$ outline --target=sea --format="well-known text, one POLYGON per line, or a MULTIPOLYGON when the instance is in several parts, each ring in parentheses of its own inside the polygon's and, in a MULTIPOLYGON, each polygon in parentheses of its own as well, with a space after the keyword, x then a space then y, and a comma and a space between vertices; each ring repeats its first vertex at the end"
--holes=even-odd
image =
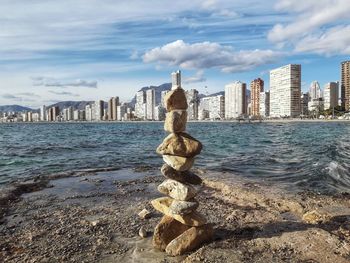
MULTIPOLYGON (((234 122, 189 122, 187 132, 203 143, 202 153, 196 158, 195 167, 212 171, 225 173, 228 177, 232 175, 281 186, 298 191, 307 190, 324 193, 331 193, 350 192, 350 123, 339 122, 240 123, 234 122)), ((167 134, 163 129, 163 123, 157 122, 120 122, 116 123, 27 123, 0 124, 0 188, 10 182, 36 176, 86 169, 92 169, 109 167, 131 169, 142 167, 159 168, 163 163, 161 156, 157 155, 155 150, 167 134)))

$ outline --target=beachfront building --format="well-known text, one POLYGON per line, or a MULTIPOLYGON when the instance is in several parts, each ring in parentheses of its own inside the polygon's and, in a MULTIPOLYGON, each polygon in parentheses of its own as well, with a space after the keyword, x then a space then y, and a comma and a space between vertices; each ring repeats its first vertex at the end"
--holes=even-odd
POLYGON ((150 89, 146 90, 146 119, 149 120, 154 120, 155 118, 154 110, 156 105, 155 104, 155 89, 150 89))
POLYGON ((144 91, 142 90, 138 92, 137 91, 136 96, 135 113, 136 117, 140 119, 145 119, 146 117, 146 95, 144 91))
POLYGON ((276 69, 270 71, 270 117, 298 117, 301 112, 300 102, 301 92, 301 65, 289 64, 276 69))
POLYGON ((95 119, 96 121, 100 121, 103 120, 104 112, 104 101, 102 100, 97 100, 95 103, 95 119))
POLYGON ((310 99, 309 94, 307 91, 306 93, 302 93, 301 96, 301 116, 307 116, 309 115, 308 104, 310 99))
POLYGON ((116 121, 117 119, 118 111, 119 101, 119 97, 117 96, 111 98, 112 101, 111 102, 112 107, 111 112, 112 113, 111 116, 111 120, 116 121))
POLYGON ((171 73, 172 83, 172 89, 175 89, 181 87, 181 71, 179 70, 175 72, 173 72, 171 73))
POLYGON ((310 86, 309 90, 309 94, 310 100, 319 99, 322 97, 322 94, 320 86, 318 82, 317 81, 313 81, 310 86))
POLYGON ((93 114, 91 105, 87 104, 85 107, 85 117, 86 121, 92 121, 93 117, 93 114))
POLYGON ((199 108, 199 112, 198 116, 199 120, 204 120, 209 118, 209 111, 210 97, 205 97, 200 100, 199 108))
POLYGON ((317 81, 313 81, 310 86, 309 92, 309 96, 308 109, 309 113, 320 112, 322 109, 323 111, 323 101, 322 94, 319 83, 317 81))
POLYGON ((40 107, 40 120, 42 121, 46 121, 47 119, 46 106, 44 105, 40 107))
POLYGON ((108 119, 110 121, 115 121, 119 118, 117 118, 118 114, 119 98, 120 97, 116 96, 109 99, 107 107, 107 118, 104 119, 108 119))
POLYGON ((237 81, 232 83, 225 86, 225 118, 228 119, 236 118, 246 114, 247 109, 246 90, 246 84, 239 81, 237 81))
POLYGON ((350 61, 345 61, 341 63, 341 106, 344 107, 347 112, 350 108, 350 61))
POLYGON ((166 91, 161 91, 161 100, 160 104, 164 109, 165 107, 165 103, 164 99, 166 95, 169 91, 170 90, 164 90, 166 91))
POLYGON ((249 115, 255 116, 259 116, 260 114, 260 95, 264 90, 264 81, 261 79, 260 78, 253 80, 250 84, 250 90, 251 94, 250 98, 251 108, 251 114, 249 115))
POLYGON ((328 82, 324 87, 324 108, 325 110, 332 109, 337 106, 338 106, 339 90, 339 83, 337 82, 328 82))
POLYGON ((125 119, 125 115, 127 111, 127 105, 123 104, 118 106, 117 107, 117 120, 119 121, 123 121, 125 119))
POLYGON ((259 104, 259 116, 263 117, 267 117, 270 116, 270 93, 269 91, 263 92, 265 91, 261 92, 260 91, 259 104))
POLYGON ((188 105, 187 113, 188 115, 188 120, 198 120, 198 116, 199 102, 198 90, 194 89, 190 89, 192 90, 186 91, 186 97, 188 105))
POLYGON ((224 95, 219 95, 215 96, 207 97, 208 102, 208 106, 209 118, 213 120, 223 120, 225 117, 225 99, 224 95))
POLYGON ((166 113, 166 109, 161 105, 158 105, 154 108, 155 120, 160 121, 166 120, 165 119, 166 113))

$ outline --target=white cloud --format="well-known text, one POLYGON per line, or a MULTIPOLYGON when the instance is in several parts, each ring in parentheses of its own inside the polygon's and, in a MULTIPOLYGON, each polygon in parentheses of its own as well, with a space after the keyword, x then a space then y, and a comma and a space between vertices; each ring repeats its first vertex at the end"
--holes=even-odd
POLYGON ((33 82, 33 86, 55 87, 82 87, 93 88, 97 88, 97 81, 90 81, 79 79, 78 79, 74 81, 68 81, 68 82, 57 80, 53 78, 51 78, 39 76, 40 77, 32 77, 33 82))
POLYGON ((206 78, 204 76, 204 71, 202 70, 198 70, 200 71, 197 71, 195 75, 190 77, 184 78, 183 82, 186 84, 192 83, 196 83, 205 82, 206 80, 206 78))
POLYGON ((61 92, 50 90, 48 92, 55 95, 66 96, 70 96, 77 97, 81 96, 79 94, 75 94, 70 92, 64 92, 66 91, 61 92))
POLYGON ((348 26, 342 26, 334 27, 322 34, 318 35, 316 34, 308 36, 302 39, 296 44, 295 51, 300 52, 311 52, 324 55, 330 55, 337 54, 350 55, 350 25, 348 26))
POLYGON ((182 39, 153 49, 146 52, 143 57, 143 61, 146 63, 154 63, 163 64, 171 66, 177 66, 186 69, 203 69, 216 68, 221 70, 224 72, 240 72, 253 69, 258 66, 275 62, 279 58, 282 56, 282 52, 277 52, 270 50, 247 50, 235 51, 231 46, 223 46, 217 43, 208 42, 204 42, 192 44, 185 43, 182 39))
POLYGON ((281 42, 294 42, 299 39, 308 35, 314 31, 320 30, 322 26, 324 26, 334 22, 341 23, 342 19, 346 19, 350 18, 350 0, 305 0, 301 1, 287 0, 279 0, 275 6, 278 11, 287 12, 295 15, 291 23, 284 24, 277 24, 269 31, 268 36, 269 40, 276 43, 281 42))

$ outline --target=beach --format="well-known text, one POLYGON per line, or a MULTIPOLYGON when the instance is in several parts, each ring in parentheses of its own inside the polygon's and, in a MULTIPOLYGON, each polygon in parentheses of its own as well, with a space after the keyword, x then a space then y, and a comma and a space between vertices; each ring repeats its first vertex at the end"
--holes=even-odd
POLYGON ((190 253, 179 257, 169 257, 165 253, 155 250, 152 245, 152 232, 162 215, 154 210, 150 204, 151 200, 162 195, 155 188, 164 179, 157 169, 145 167, 137 169, 100 169, 58 174, 47 177, 42 176, 11 184, 1 190, 0 258, 5 262, 202 262, 350 262, 350 207, 349 194, 343 193, 324 195, 311 192, 293 192, 282 188, 272 187, 267 183, 235 177, 231 173, 228 178, 224 172, 216 172, 199 169, 195 170, 205 181, 198 198, 201 205, 199 209, 213 225, 215 232, 213 241, 190 253), (149 219, 142 219, 137 215, 144 207, 152 213, 149 219), (148 232, 147 238, 141 238, 138 233, 142 225, 148 232))

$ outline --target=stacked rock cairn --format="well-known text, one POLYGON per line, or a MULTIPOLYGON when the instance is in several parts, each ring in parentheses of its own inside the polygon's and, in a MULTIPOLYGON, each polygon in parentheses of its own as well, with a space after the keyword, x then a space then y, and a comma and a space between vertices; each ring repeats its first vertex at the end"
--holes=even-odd
POLYGON ((185 133, 187 120, 187 110, 188 106, 185 91, 180 87, 175 87, 164 96, 164 102, 167 112, 164 127, 165 131, 170 133, 157 149, 157 153, 163 156, 164 164, 160 169, 166 180, 158 186, 158 191, 163 194, 167 195, 167 197, 162 197, 151 201, 153 207, 164 215, 161 220, 155 228, 153 238, 153 246, 163 251, 172 256, 180 255, 198 248, 204 243, 210 241, 213 235, 213 228, 200 213, 196 211, 199 205, 198 201, 195 198, 201 187, 202 179, 190 170, 194 162, 194 157, 200 153, 202 149, 202 143, 185 133))

